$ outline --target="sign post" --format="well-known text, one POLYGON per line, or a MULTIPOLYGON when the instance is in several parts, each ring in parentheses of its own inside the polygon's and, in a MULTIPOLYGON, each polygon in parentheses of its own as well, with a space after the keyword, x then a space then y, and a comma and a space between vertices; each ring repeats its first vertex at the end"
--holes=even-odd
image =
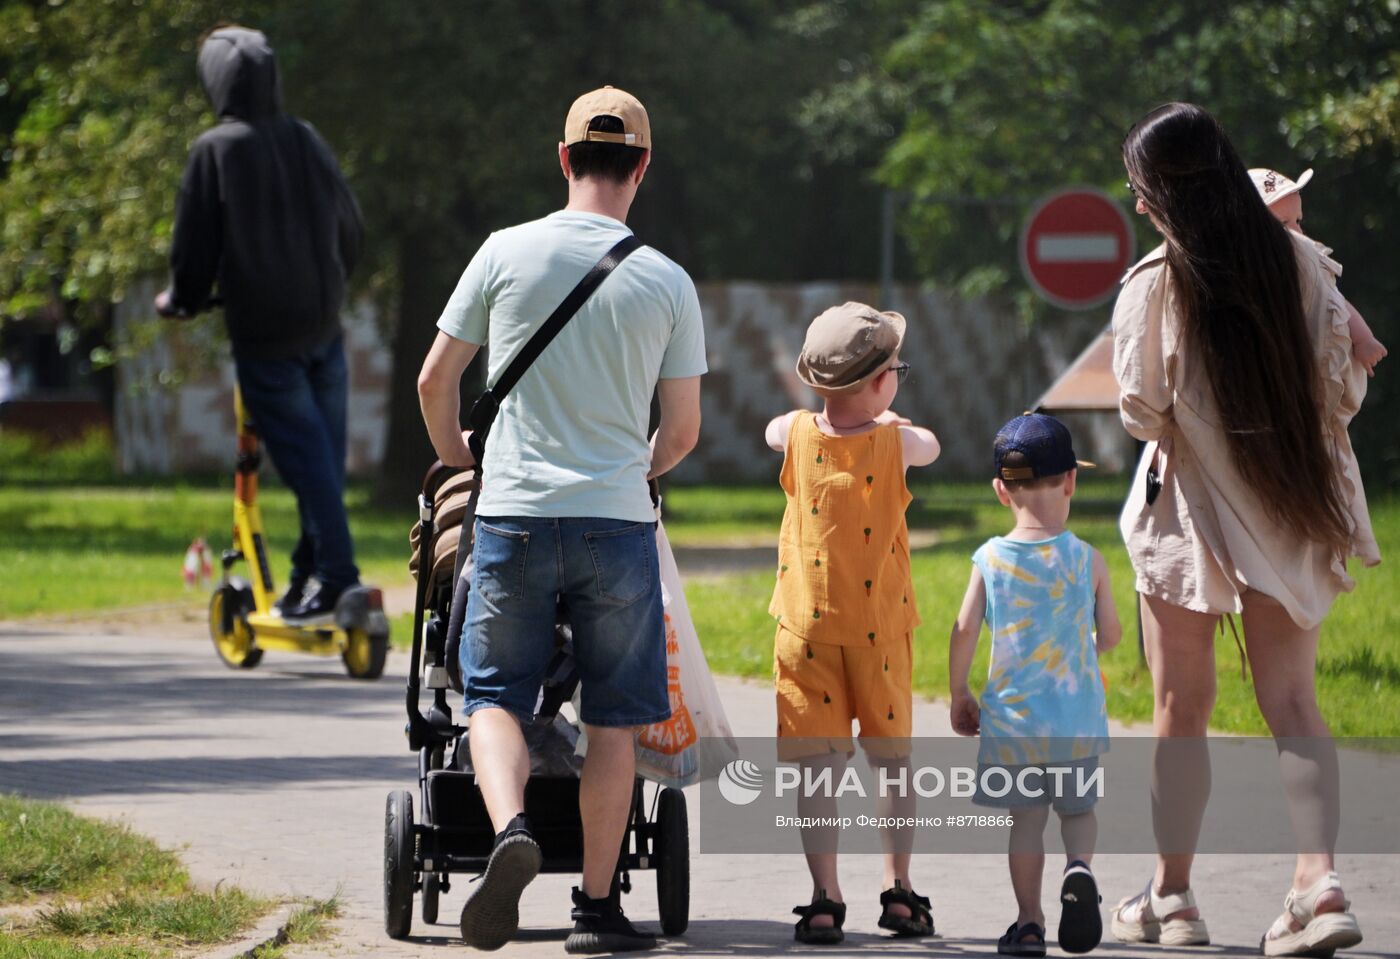
POLYGON ((1123 273, 1133 261, 1134 236, 1131 222, 1121 206, 1101 190, 1089 187, 1075 187, 1051 193, 1036 204, 1023 226, 1019 245, 1021 266, 1027 281, 1038 294, 1051 303, 1067 310, 1083 310, 1097 306, 1114 296, 1123 273))

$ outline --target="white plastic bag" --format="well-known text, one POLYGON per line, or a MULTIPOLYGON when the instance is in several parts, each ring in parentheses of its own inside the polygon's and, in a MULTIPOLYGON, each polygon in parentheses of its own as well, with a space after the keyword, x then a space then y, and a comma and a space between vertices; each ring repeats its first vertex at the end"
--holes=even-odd
MULTIPOLYGON (((658 520, 656 538, 665 613, 668 690, 672 715, 669 719, 643 728, 636 740, 636 774, 659 784, 680 788, 718 774, 719 769, 738 756, 738 750, 688 608, 676 563, 663 526, 658 520)), ((577 751, 580 756, 586 753, 586 733, 579 737, 577 751)))

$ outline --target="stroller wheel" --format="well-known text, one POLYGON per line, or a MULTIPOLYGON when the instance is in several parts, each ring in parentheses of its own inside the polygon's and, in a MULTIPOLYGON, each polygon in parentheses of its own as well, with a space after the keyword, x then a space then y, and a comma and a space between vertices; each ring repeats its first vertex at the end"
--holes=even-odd
POLYGON ((680 790, 667 787, 662 790, 658 803, 655 827, 655 848, 658 903, 662 930, 666 935, 675 936, 684 933, 688 926, 689 910, 689 848, 688 817, 685 796, 680 790))
POLYGON ((389 793, 386 805, 384 879, 385 929, 390 938, 402 939, 407 937, 411 929, 414 888, 415 856, 415 843, 412 796, 405 789, 389 793))
POLYGON ((255 607, 249 587, 230 584, 216 589, 211 597, 209 608, 209 629, 216 651, 222 661, 232 669, 251 669, 259 663, 264 652, 255 645, 253 633, 245 616, 255 607))
POLYGON ((425 924, 434 924, 438 921, 440 890, 440 880, 436 874, 430 874, 423 877, 421 912, 422 918, 425 924))
POLYGON ((377 679, 382 675, 387 657, 389 638, 385 633, 372 633, 359 629, 347 630, 347 645, 341 656, 348 675, 355 679, 377 679))

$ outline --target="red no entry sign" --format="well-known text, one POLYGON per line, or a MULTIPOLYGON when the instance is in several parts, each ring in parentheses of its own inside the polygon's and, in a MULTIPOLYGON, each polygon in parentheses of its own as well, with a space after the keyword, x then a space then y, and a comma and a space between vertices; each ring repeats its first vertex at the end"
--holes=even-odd
POLYGON ((1080 187, 1055 192, 1039 201, 1024 224, 1020 239, 1020 259, 1026 279, 1039 294, 1053 304, 1068 309, 1086 309, 1102 303, 1113 295, 1123 274, 1133 259, 1133 230, 1122 207, 1099 189, 1080 187))

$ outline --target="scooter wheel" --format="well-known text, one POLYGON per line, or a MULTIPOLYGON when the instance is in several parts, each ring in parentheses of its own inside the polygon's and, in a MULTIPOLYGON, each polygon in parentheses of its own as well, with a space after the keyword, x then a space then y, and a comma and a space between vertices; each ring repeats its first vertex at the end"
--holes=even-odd
POLYGON ((373 633, 358 629, 352 629, 347 632, 347 645, 341 656, 348 675, 355 679, 371 680, 379 678, 384 670, 388 652, 389 640, 387 633, 373 633))
POLYGON ((247 621, 246 615, 254 608, 253 598, 249 589, 223 585, 212 594, 209 609, 209 624, 210 632, 217 654, 228 667, 238 669, 250 669, 259 664, 264 651, 256 646, 252 630, 247 621))

